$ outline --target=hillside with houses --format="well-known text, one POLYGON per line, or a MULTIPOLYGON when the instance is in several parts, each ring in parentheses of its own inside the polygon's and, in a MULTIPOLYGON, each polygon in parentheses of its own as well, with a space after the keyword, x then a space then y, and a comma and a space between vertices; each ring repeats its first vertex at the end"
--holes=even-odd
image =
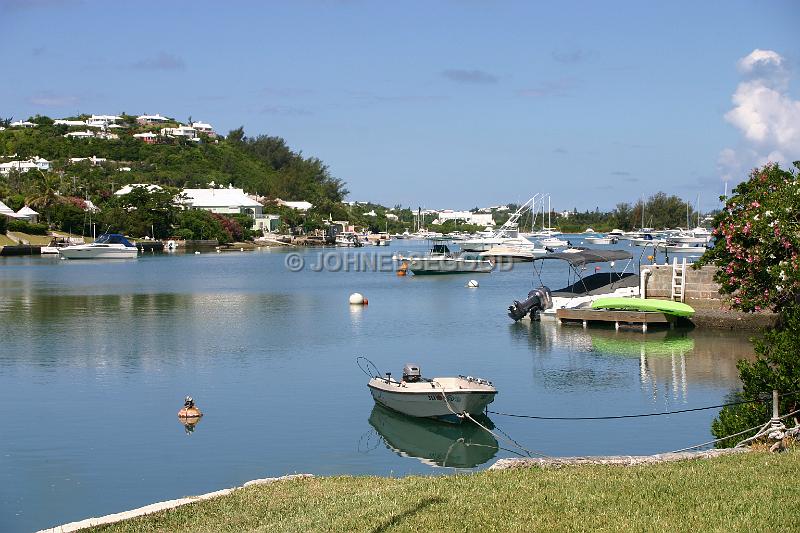
POLYGON ((140 236, 164 238, 177 234, 189 237, 201 216, 206 226, 214 226, 222 241, 246 237, 252 232, 276 231, 281 226, 322 226, 324 216, 344 216, 346 207, 342 202, 347 192, 342 181, 332 176, 322 161, 306 157, 288 147, 282 138, 264 135, 248 138, 241 127, 223 136, 208 122, 190 120, 183 122, 161 114, 121 115, 93 114, 56 118, 38 116, 23 120, 0 119, 0 213, 12 224, 16 221, 46 223, 50 228, 77 233, 90 233, 89 224, 140 236), (187 214, 184 211, 201 210, 207 214, 187 214))

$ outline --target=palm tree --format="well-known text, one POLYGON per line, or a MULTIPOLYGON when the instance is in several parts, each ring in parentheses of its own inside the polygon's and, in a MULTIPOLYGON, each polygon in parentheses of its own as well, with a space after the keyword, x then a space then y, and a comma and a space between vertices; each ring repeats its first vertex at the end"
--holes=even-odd
POLYGON ((27 205, 45 212, 49 225, 50 221, 50 214, 49 209, 54 205, 62 201, 59 191, 59 180, 57 176, 53 174, 45 174, 40 169, 41 179, 36 182, 32 194, 25 199, 27 205))

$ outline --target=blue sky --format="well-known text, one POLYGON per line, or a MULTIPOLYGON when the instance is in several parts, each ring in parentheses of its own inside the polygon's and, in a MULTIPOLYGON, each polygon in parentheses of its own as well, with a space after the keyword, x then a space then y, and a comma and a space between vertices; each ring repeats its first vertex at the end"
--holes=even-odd
POLYGON ((0 87, 0 115, 21 118, 37 113, 57 117, 80 113, 156 113, 211 122, 222 133, 243 124, 248 135, 263 133, 284 137, 292 147, 326 162, 335 176, 347 181, 351 199, 436 208, 466 208, 526 199, 535 192, 549 191, 557 208, 603 209, 662 190, 694 201, 699 192, 703 209, 715 207, 726 175, 732 185, 764 158, 800 159, 800 132, 790 124, 772 127, 800 109, 797 99, 800 8, 795 2, 483 2, 478 0, 426 2, 314 1, 261 2, 96 2, 89 0, 0 0, 0 67, 6 75, 0 87), (776 93, 769 102, 749 97, 747 81, 755 75, 740 62, 758 49, 775 53, 755 64, 780 67, 781 82, 769 85, 776 93), (755 137, 748 121, 759 121, 768 133, 755 137))

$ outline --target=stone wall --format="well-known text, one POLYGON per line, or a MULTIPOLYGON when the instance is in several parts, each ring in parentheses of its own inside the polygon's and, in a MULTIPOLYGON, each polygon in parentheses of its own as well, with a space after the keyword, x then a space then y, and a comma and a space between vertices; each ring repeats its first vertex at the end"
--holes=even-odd
MULTIPOLYGON (((693 302, 722 303, 723 297, 719 292, 719 285, 712 280, 717 268, 713 266, 704 266, 696 270, 691 268, 691 264, 687 264, 686 272, 685 301, 691 305, 693 302)), ((671 287, 673 266, 669 265, 642 265, 641 270, 648 268, 651 272, 646 285, 646 294, 647 298, 669 299, 671 295, 671 287)))

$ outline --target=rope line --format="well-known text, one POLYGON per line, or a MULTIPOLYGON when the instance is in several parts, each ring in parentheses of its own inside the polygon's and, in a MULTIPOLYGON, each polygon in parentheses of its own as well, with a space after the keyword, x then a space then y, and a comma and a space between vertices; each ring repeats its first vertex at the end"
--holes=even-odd
MULTIPOLYGON (((766 423, 766 424, 755 426, 751 428, 720 438, 700 444, 672 451, 667 453, 677 453, 703 447, 735 437, 745 434, 751 431, 758 430, 760 433, 771 424, 771 420, 766 423)), ((800 413, 800 409, 780 417, 777 419, 783 419, 794 415, 800 413)), ((747 439, 737 444, 737 447, 745 442, 752 439, 747 439)))
MULTIPOLYGON (((556 417, 518 414, 509 413, 487 410, 487 413, 510 417, 543 420, 562 420, 567 421, 590 420, 600 420, 623 419, 669 415, 700 411, 704 410, 717 409, 730 406, 755 403, 764 403, 772 400, 766 399, 762 399, 748 400, 732 402, 716 405, 686 409, 663 412, 621 415, 615 415, 592 417, 556 417)), ((780 396, 783 397, 798 394, 799 390, 791 393, 783 394, 780 396)))

